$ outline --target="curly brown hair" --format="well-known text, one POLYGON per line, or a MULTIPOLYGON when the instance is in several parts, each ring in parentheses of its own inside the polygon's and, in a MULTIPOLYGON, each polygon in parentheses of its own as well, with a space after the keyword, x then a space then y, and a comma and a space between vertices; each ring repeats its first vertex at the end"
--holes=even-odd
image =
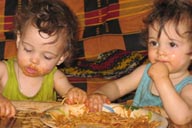
POLYGON ((41 32, 45 33, 51 36, 52 35, 64 33, 63 39, 63 43, 66 43, 64 50, 64 52, 68 52, 69 56, 67 60, 69 62, 73 54, 74 50, 74 46, 77 38, 76 33, 77 35, 77 29, 78 25, 77 18, 70 9, 63 1, 59 0, 32 0, 28 2, 27 6, 23 6, 19 9, 17 11, 15 17, 15 31, 16 33, 20 32, 21 37, 26 25, 27 26, 30 23, 35 27, 39 29, 39 33, 41 36, 41 32))
POLYGON ((153 26, 155 22, 159 24, 160 27, 158 32, 158 36, 159 38, 163 29, 164 31, 164 27, 166 23, 170 21, 174 23, 176 32, 180 36, 182 36, 180 32, 179 34, 178 28, 178 24, 179 24, 182 22, 186 25, 188 29, 186 33, 187 34, 187 38, 192 41, 192 0, 155 0, 153 8, 150 13, 144 20, 145 26, 146 24, 146 28, 144 31, 144 38, 147 42, 148 38, 148 30, 149 26, 153 26))

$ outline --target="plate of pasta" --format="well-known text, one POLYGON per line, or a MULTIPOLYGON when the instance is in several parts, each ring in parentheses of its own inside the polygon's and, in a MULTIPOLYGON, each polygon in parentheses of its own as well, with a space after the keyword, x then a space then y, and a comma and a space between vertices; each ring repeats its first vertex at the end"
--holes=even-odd
POLYGON ((168 124, 168 122, 166 118, 154 112, 142 108, 138 108, 131 106, 128 107, 124 105, 118 104, 104 104, 103 106, 103 110, 100 112, 89 112, 85 105, 84 104, 80 104, 74 105, 63 104, 55 107, 53 107, 43 112, 43 113, 40 119, 43 123, 52 128, 167 128, 168 124))

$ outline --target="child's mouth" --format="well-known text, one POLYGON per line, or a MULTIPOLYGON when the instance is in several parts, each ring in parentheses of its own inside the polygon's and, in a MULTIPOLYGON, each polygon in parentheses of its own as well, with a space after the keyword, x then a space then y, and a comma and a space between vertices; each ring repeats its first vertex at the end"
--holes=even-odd
POLYGON ((27 67, 26 69, 26 73, 27 72, 30 74, 36 74, 38 72, 37 69, 31 68, 32 67, 27 67))

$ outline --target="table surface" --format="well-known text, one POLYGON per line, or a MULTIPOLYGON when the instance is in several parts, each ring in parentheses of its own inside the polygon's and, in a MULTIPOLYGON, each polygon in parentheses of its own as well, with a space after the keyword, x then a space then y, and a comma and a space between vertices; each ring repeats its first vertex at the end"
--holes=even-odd
POLYGON ((7 119, 0 119, 0 128, 50 128, 44 124, 40 121, 40 117, 41 113, 47 109, 51 108, 52 107, 57 106, 61 104, 60 102, 38 102, 16 101, 11 102, 15 105, 17 112, 15 118, 7 119))
MULTIPOLYGON (((0 119, 0 128, 50 128, 44 124, 40 121, 40 117, 43 111, 44 111, 52 107, 56 106, 61 105, 61 102, 44 102, 20 101, 13 101, 11 102, 15 105, 17 112, 15 118, 7 119, 0 119)), ((184 126, 178 126, 178 128, 192 128, 192 123, 189 124, 184 126)), ((170 123, 169 126, 169 128, 173 128, 173 124, 170 123)))

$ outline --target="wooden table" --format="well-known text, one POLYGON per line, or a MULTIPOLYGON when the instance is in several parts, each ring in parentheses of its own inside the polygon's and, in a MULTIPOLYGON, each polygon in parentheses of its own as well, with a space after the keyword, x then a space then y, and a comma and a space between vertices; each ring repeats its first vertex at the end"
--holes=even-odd
POLYGON ((59 102, 36 102, 16 101, 11 102, 14 104, 17 110, 17 114, 16 114, 15 118, 7 119, 0 119, 0 128, 49 128, 49 127, 42 123, 40 120, 41 113, 45 110, 50 108, 62 104, 59 102))
MULTIPOLYGON (((44 124, 40 121, 40 117, 43 111, 44 111, 52 107, 57 106, 61 104, 61 102, 38 102, 16 101, 12 101, 12 102, 15 106, 17 110, 17 114, 16 114, 15 118, 7 119, 0 119, 0 128, 50 128, 44 124)), ((191 123, 184 126, 174 126, 170 121, 168 128, 192 128, 192 121, 191 123)))

